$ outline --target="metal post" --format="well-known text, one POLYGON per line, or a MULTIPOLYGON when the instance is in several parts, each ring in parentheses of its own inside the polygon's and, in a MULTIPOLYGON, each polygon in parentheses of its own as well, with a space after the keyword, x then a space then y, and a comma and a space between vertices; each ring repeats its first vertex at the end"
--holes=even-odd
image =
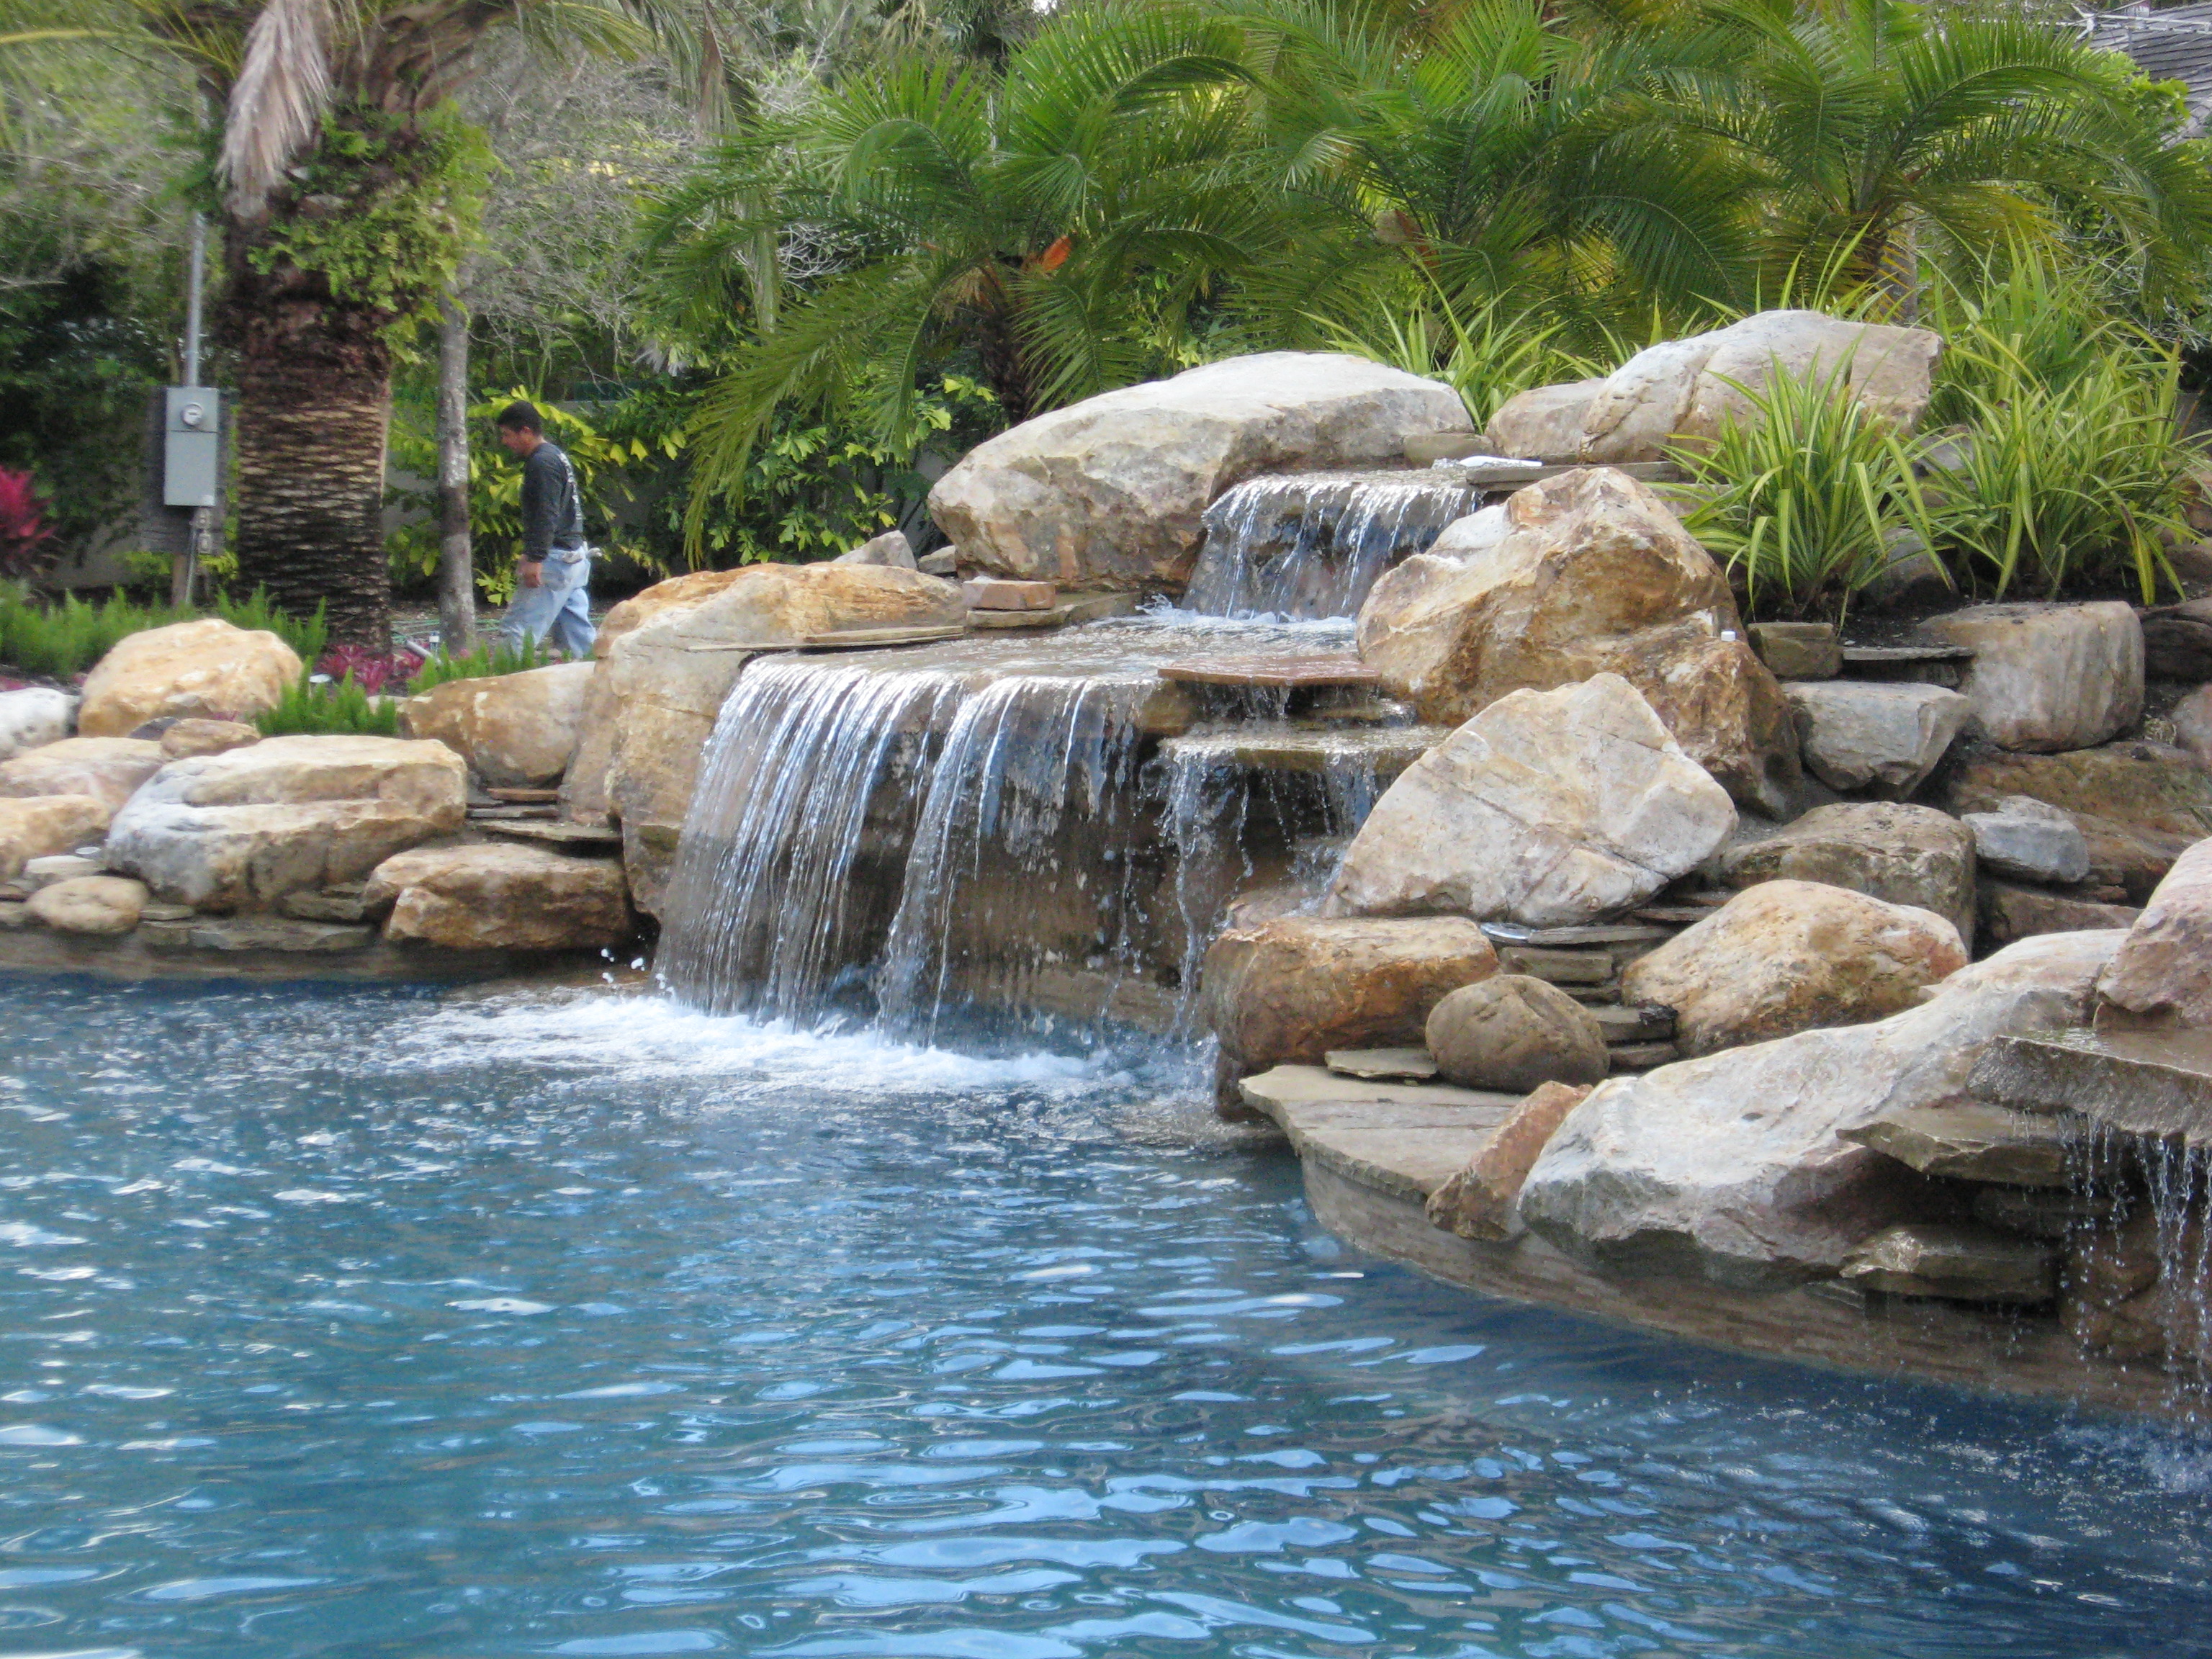
MULTIPOLYGON (((187 387, 200 386, 206 228, 204 216, 193 214, 189 255, 183 382, 187 387)), ((170 599, 173 607, 191 605, 194 587, 213 532, 214 509, 202 507, 192 509, 185 548, 173 558, 170 599)))

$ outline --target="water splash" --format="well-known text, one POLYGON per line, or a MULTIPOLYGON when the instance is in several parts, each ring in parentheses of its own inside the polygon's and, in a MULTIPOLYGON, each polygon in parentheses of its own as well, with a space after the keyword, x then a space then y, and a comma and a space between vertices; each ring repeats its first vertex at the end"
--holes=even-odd
POLYGON ((1376 579, 1395 561, 1430 547, 1450 522, 1478 509, 1482 488, 1429 470, 1395 472, 1291 474, 1251 478, 1232 488, 1206 509, 1205 544, 1184 600, 1190 611, 1208 615, 1292 619, 1355 616, 1376 579))

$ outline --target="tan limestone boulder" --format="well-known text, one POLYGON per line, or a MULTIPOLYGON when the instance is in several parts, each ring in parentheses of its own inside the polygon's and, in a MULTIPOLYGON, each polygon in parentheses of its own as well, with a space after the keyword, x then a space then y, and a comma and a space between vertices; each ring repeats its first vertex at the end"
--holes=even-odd
POLYGON ((2144 689, 2144 648, 2142 625, 2131 606, 2118 601, 2081 605, 2008 604, 1981 605, 1929 620, 1920 626, 1923 635, 1939 643, 1971 647, 1977 653, 1961 690, 1980 728, 2002 749, 2046 753, 2092 749, 2133 726, 2142 714, 2144 689))
POLYGON ((21 874, 30 860, 70 853, 79 847, 100 841, 113 814, 105 799, 88 794, 60 794, 23 798, 0 798, 0 880, 11 880, 21 874))
POLYGON ((1761 1287, 1836 1272, 1849 1251, 1870 1235, 1899 1222, 1942 1217, 1954 1200, 1904 1164, 1843 1137, 1879 1117, 1955 1101, 1982 1050, 1996 1037, 2066 1029, 2087 1019, 2096 981, 2123 936, 2110 932, 2054 934, 2022 941, 1941 981, 1927 1003, 1869 1024, 1811 1030, 1677 1063, 1600 1085, 1553 1134, 1518 1194, 1521 1218, 1551 1244, 1615 1271, 1703 1275, 1723 1284, 1761 1287))
POLYGON ((1603 1030, 1586 1008, 1550 983, 1522 974, 1499 974, 1449 993, 1432 1010, 1425 1025, 1425 1042, 1443 1078, 1462 1087, 1520 1094, 1551 1082, 1590 1085, 1605 1079, 1610 1067, 1603 1030))
POLYGON ((119 809, 138 787, 160 769, 164 762, 158 742, 114 737, 82 737, 68 738, 33 750, 0 764, 0 797, 22 798, 51 795, 90 795, 103 800, 111 812, 119 809))
POLYGON ((1686 1055, 1698 1055, 1818 1028, 1863 1024, 1916 1006, 1927 988, 1966 966, 1968 956, 1955 925, 1939 915, 1824 884, 1785 878, 1753 886, 1624 969, 1620 990, 1625 1004, 1671 1006, 1676 1012, 1676 1043, 1686 1055))
POLYGON ((393 942, 418 942, 449 949, 568 950, 609 948, 629 938, 635 928, 620 864, 612 859, 573 857, 520 842, 494 842, 477 845, 416 849, 384 860, 371 874, 363 892, 364 908, 372 914, 390 907, 383 937, 393 942))
POLYGON ((577 661, 506 675, 451 680, 403 702, 398 714, 404 736, 442 742, 459 753, 484 783, 495 787, 544 786, 558 781, 573 758, 582 724, 586 693, 598 666, 593 661, 577 661))
POLYGON ((18 755, 71 736, 78 700, 70 693, 49 688, 28 687, 0 693, 0 763, 18 755))
POLYGON ((1493 1242, 1507 1240, 1521 1231, 1516 1199, 1529 1170, 1561 1122, 1590 1092, 1589 1086, 1547 1081, 1520 1103, 1469 1164, 1431 1194, 1424 1210, 1431 1224, 1463 1237, 1493 1242))
POLYGON ((1463 917, 1387 920, 1285 916, 1221 933, 1205 952, 1200 979, 1203 1008, 1227 1066, 1239 1075, 1285 1064, 1320 1065, 1331 1049, 1416 1046, 1430 1012, 1447 994, 1497 972, 1496 951, 1477 925, 1463 917))
POLYGON ((270 738, 250 747, 169 763, 134 796, 111 827, 106 852, 111 866, 139 877, 162 901, 216 910, 270 908, 288 892, 358 881, 396 852, 461 830, 465 816, 465 765, 443 744, 365 736, 293 736, 270 738))
POLYGON ((1034 418, 978 446, 935 483, 929 498, 932 515, 969 565, 998 576, 1054 581, 1068 589, 1122 591, 1184 583, 1201 547, 1204 509, 1233 484, 1257 474, 1402 464, 1408 438, 1472 430, 1463 404, 1449 386, 1346 354, 1275 352, 1235 358, 1103 394, 1034 418))
POLYGON ((137 881, 108 874, 70 878, 39 889, 27 902, 31 917, 56 932, 91 935, 116 935, 135 929, 149 896, 145 886, 137 881))
POLYGON ((1636 355, 1600 383, 1538 388, 1507 401, 1487 424, 1486 442, 1499 453, 1558 462, 1625 463, 1662 459, 1671 442, 1715 438, 1727 422, 1753 414, 1752 394, 1763 392, 1775 378, 1825 380, 1842 369, 1851 395, 1878 418, 1904 431, 1915 427, 1930 400, 1932 367, 1942 346, 1940 337, 1927 330, 1850 322, 1809 310, 1762 312, 1723 329, 1655 345, 1636 355))
POLYGON ((163 732, 158 744, 164 761, 202 755, 222 753, 261 741, 262 733, 255 726, 236 721, 189 718, 178 720, 163 732))
POLYGON ((697 603, 671 604, 619 639, 587 684, 576 750, 562 786, 563 815, 586 823, 620 819, 634 902, 657 915, 702 759, 721 707, 745 663, 760 651, 787 649, 810 636, 866 628, 957 626, 966 618, 966 606, 955 583, 899 568, 825 564, 744 566, 697 603))
POLYGON ((912 569, 919 568, 910 542, 902 532, 893 528, 836 557, 831 563, 872 565, 912 569))
POLYGON ((668 611, 694 609, 734 583, 749 566, 728 569, 693 572, 656 583, 613 606, 598 628, 592 653, 595 659, 605 659, 621 638, 668 611))
POLYGON ((1551 691, 1516 690, 1489 706, 1401 775, 1375 806, 1349 847, 1330 901, 1341 912, 1366 915, 1455 914, 1539 927, 1580 924, 1641 902, 1705 860, 1735 828, 1735 814, 1725 791, 1680 750, 1638 692, 1620 676, 1607 674, 1551 691))
POLYGON ((2197 842, 2184 853, 2154 891, 2099 983, 2098 1025, 2106 1029, 2202 1029, 2212 1026, 2212 838, 2197 842))
POLYGON ((1516 492, 1504 507, 1456 520, 1425 553, 1407 559, 1376 581, 1358 619, 1359 655, 1380 672, 1387 692, 1411 702, 1425 721, 1456 725, 1516 689, 1546 690, 1612 672, 1636 685, 1686 752, 1741 801, 1779 813, 1797 784, 1796 738, 1789 705, 1777 680, 1745 641, 1724 574, 1655 492, 1613 469, 1589 468, 1559 476, 1516 492))
POLYGON ((1977 867, 1973 832, 1958 819, 1931 807, 1905 804, 1846 802, 1814 809, 1770 836, 1730 848, 1719 860, 1720 872, 1731 885, 1746 888, 1778 880, 1818 883, 1858 892, 1885 902, 1928 910, 1951 921, 1963 940, 1972 943, 1975 916, 1977 867))
POLYGON ((292 648, 272 631, 241 629, 218 617, 143 630, 119 641, 87 675, 78 715, 78 732, 86 737, 122 737, 156 718, 180 716, 243 721, 275 707, 304 670, 292 648))

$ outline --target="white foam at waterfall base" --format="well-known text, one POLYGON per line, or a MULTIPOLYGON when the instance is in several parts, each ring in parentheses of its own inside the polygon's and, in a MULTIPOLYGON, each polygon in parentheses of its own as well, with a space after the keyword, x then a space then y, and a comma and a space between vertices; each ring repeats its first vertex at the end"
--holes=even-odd
POLYGON ((464 1072, 492 1066, 611 1075, 638 1082, 713 1079, 738 1084, 833 1085, 842 1096, 988 1092, 1015 1088, 1083 1093, 1128 1085, 1133 1077, 1121 1058, 1105 1049, 1079 1055, 1030 1051, 988 1055, 899 1042, 857 1024, 801 1030, 787 1021, 702 1012, 666 996, 628 994, 597 988, 517 992, 438 1006, 392 1022, 383 1062, 400 1073, 464 1072))

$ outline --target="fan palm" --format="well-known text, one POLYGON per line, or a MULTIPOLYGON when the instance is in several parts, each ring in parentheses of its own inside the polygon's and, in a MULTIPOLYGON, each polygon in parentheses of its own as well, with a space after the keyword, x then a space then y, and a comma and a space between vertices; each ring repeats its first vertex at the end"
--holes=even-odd
POLYGON ((2063 228, 2089 233, 2123 246, 2153 282, 2183 279, 2212 236, 2212 145, 2176 142, 2181 125, 2173 104, 2146 88, 2126 58, 2087 46, 2072 33, 2025 16, 1932 11, 1901 0, 1723 0, 1705 14, 1715 39, 1732 43, 1719 72, 1702 67, 1680 76, 1675 106, 1686 125, 1728 144, 1751 167, 1757 227, 1771 269, 1828 263, 1841 249, 1856 276, 1883 279, 1903 299, 1917 286, 1916 260, 1924 241, 1978 258, 2010 241, 2050 242, 2063 228))
POLYGON ((570 46, 633 52, 651 39, 648 0, 15 0, 19 27, 27 4, 44 10, 47 42, 83 40, 97 49, 161 52, 182 66, 204 104, 222 112, 212 137, 212 181, 223 233, 225 278, 212 315, 216 336, 230 350, 237 393, 234 506, 240 576, 299 615, 325 605, 334 641, 387 648, 390 596, 380 522, 394 331, 432 307, 457 256, 483 174, 473 137, 451 104, 476 70, 479 43, 501 27, 570 46))
POLYGON ((1243 265, 1261 204, 1237 164, 1244 154, 1244 76, 1233 26, 1176 4, 1094 8, 1053 21, 1008 55, 1005 70, 909 56, 877 77, 825 91, 794 115, 759 117, 657 211, 653 240, 674 290, 706 317, 733 303, 748 313, 752 337, 732 355, 699 413, 696 508, 741 475, 745 455, 781 402, 836 403, 896 447, 910 447, 916 380, 954 352, 971 353, 1009 421, 1152 372, 1173 360, 1200 297, 1243 265))

